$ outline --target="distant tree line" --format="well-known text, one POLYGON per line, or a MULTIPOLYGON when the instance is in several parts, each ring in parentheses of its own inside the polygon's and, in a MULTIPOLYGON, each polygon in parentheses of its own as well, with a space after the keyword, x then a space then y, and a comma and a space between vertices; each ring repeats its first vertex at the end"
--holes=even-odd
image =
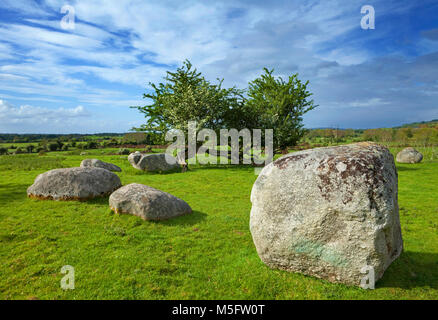
POLYGON ((160 143, 160 139, 154 139, 153 135, 142 132, 133 132, 124 134, 108 134, 107 136, 87 135, 6 135, 2 135, 6 140, 0 143, 10 143, 8 139, 14 136, 12 144, 8 146, 0 146, 0 155, 11 154, 36 153, 43 154, 47 152, 62 151, 68 151, 73 149, 84 150, 103 148, 119 148, 124 145, 156 145, 160 143), (44 137, 39 140, 38 137, 44 137), (54 139, 46 139, 50 137, 54 139))
POLYGON ((434 126, 431 127, 429 123, 425 123, 416 128, 408 127, 386 128, 359 130, 351 129, 313 129, 308 131, 303 140, 314 144, 329 145, 335 143, 344 143, 362 141, 371 141, 386 144, 412 145, 425 147, 438 145, 438 123, 434 126))
POLYGON ((113 137, 121 137, 125 134, 121 133, 108 133, 86 134, 0 134, 0 143, 25 143, 38 142, 44 140, 49 140, 74 141, 86 141, 94 139, 110 139, 113 137))

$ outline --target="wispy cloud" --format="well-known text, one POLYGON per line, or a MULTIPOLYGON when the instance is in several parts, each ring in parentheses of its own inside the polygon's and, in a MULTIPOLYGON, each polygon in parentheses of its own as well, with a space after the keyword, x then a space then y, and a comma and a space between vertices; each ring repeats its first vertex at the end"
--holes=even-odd
POLYGON ((60 25, 60 9, 66 2, 59 0, 49 0, 37 2, 7 0, 0 3, 0 10, 8 14, 0 15, 0 95, 15 105, 37 105, 42 101, 48 102, 42 109, 59 110, 60 104, 73 111, 80 104, 87 110, 103 110, 111 108, 111 112, 102 113, 100 125, 88 121, 89 131, 97 131, 92 125, 111 127, 116 119, 125 124, 116 131, 128 130, 133 124, 142 121, 141 116, 127 106, 142 104, 141 94, 148 88, 148 82, 161 82, 166 70, 173 70, 187 57, 210 79, 225 78, 225 85, 246 86, 248 81, 259 75, 263 67, 275 68, 276 74, 285 76, 298 72, 301 78, 310 81, 315 100, 320 107, 304 118, 308 127, 333 125, 362 127, 396 124, 420 117, 438 116, 433 111, 437 104, 436 78, 438 43, 436 39, 438 5, 432 0, 421 2, 372 0, 376 10, 376 30, 361 30, 360 25, 362 1, 319 0, 299 1, 171 1, 149 2, 132 0, 104 1, 71 1, 76 13, 75 30, 63 30, 60 25))
POLYGON ((15 107, 0 99, 0 119, 4 121, 10 121, 14 122, 21 121, 27 119, 38 122, 45 122, 56 120, 62 120, 66 118, 86 117, 90 115, 84 108, 83 106, 78 106, 75 108, 70 109, 66 108, 50 109, 42 107, 36 107, 29 105, 23 105, 19 107, 15 107))

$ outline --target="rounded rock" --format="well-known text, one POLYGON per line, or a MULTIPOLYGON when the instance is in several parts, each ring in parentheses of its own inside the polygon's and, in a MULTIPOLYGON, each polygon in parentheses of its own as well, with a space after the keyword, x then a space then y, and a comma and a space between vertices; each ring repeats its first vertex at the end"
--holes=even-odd
POLYGON ((42 174, 38 175, 33 184, 27 190, 28 197, 39 199, 64 200, 85 200, 109 195, 121 186, 120 178, 115 174, 105 169, 90 167, 76 167, 74 168, 67 168, 51 170, 42 174))
POLYGON ((85 159, 81 162, 80 167, 93 167, 102 168, 111 171, 116 172, 120 172, 122 171, 121 168, 111 163, 104 162, 98 159, 85 159))
POLYGON ((167 171, 174 170, 180 168, 180 166, 176 158, 168 154, 163 153, 161 154, 149 154, 133 153, 128 156, 128 160, 134 168, 145 171, 153 172, 158 171, 167 171))
POLYGON ((408 163, 412 164, 421 162, 423 158, 423 155, 418 151, 414 148, 410 147, 408 147, 399 152, 396 157, 396 161, 400 163, 408 163))
POLYGON ((191 213, 193 211, 186 202, 170 194, 153 188, 149 186, 135 183, 133 183, 122 187, 113 193, 112 193, 109 199, 110 209, 117 213, 124 214, 131 214, 139 217, 145 220, 164 220, 191 213))
POLYGON ((403 246, 398 209, 397 173, 393 157, 387 148, 373 143, 359 143, 342 146, 306 150, 286 155, 271 163, 262 170, 253 187, 251 195, 252 206, 250 220, 250 229, 258 254, 264 263, 271 267, 314 276, 334 282, 338 282, 350 285, 359 285, 364 277, 363 268, 373 268, 376 281, 383 276, 384 271, 401 253, 403 246))

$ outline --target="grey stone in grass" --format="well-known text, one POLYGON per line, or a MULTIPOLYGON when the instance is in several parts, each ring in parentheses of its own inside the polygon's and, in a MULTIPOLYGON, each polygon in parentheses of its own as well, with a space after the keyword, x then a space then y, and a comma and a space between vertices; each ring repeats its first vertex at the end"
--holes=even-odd
POLYGON ((117 213, 126 214, 131 214, 139 217, 145 220, 164 220, 191 213, 192 211, 191 207, 184 201, 170 194, 153 188, 149 186, 135 183, 132 183, 121 188, 112 193, 109 199, 110 208, 117 213))
POLYGON ((412 163, 410 164, 422 162, 423 156, 419 151, 418 151, 414 148, 410 147, 408 147, 399 152, 396 157, 396 161, 400 163, 412 163))
POLYGON ((42 174, 38 175, 33 184, 27 190, 28 197, 39 199, 64 200, 85 200, 108 195, 121 186, 120 178, 115 174, 105 169, 92 167, 77 167, 73 168, 67 168, 51 170, 42 174))
POLYGON ((105 169, 111 171, 117 172, 121 172, 122 171, 121 168, 111 163, 104 162, 98 159, 85 159, 81 162, 80 167, 96 167, 105 169))
POLYGON ((142 154, 138 152, 134 152, 136 153, 132 153, 128 156, 128 160, 134 168, 145 171, 151 171, 149 172, 160 171, 165 171, 174 170, 180 168, 180 166, 176 158, 168 154, 163 153, 161 154, 142 154))
POLYGON ((352 285, 359 285, 364 276, 362 267, 373 267, 376 281, 383 276, 385 270, 401 254, 403 246, 398 208, 398 198, 397 173, 393 157, 387 148, 373 143, 359 143, 342 146, 306 150, 286 155, 268 165, 262 170, 253 187, 251 195, 252 208, 250 218, 250 229, 259 257, 270 267, 314 276, 331 281, 352 285))
POLYGON ((139 151, 135 151, 137 152, 132 153, 128 156, 128 160, 134 168, 136 165, 139 161, 141 159, 142 155, 139 151))

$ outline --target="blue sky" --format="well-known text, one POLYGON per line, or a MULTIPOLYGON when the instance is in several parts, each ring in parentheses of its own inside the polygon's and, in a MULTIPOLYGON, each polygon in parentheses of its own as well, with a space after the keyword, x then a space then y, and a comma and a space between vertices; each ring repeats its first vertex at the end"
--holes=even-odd
POLYGON ((319 107, 305 115, 305 127, 376 128, 438 118, 438 1, 385 0, 303 1, 209 1, 130 1, 126 0, 108 1, 87 0, 75 1, 33 1, 3 0, 0 4, 0 133, 72 133, 125 132, 143 122, 143 117, 130 105, 145 105, 142 95, 149 88, 147 83, 161 81, 166 71, 175 69, 187 58, 210 80, 225 78, 224 85, 245 88, 248 82, 261 74, 263 67, 274 68, 276 75, 285 76, 298 72, 301 79, 310 81, 310 88, 319 107), (372 5, 375 10, 375 30, 363 30, 360 26, 362 5, 372 5), (70 4, 75 10, 75 29, 67 30, 61 29, 61 6, 70 4))

